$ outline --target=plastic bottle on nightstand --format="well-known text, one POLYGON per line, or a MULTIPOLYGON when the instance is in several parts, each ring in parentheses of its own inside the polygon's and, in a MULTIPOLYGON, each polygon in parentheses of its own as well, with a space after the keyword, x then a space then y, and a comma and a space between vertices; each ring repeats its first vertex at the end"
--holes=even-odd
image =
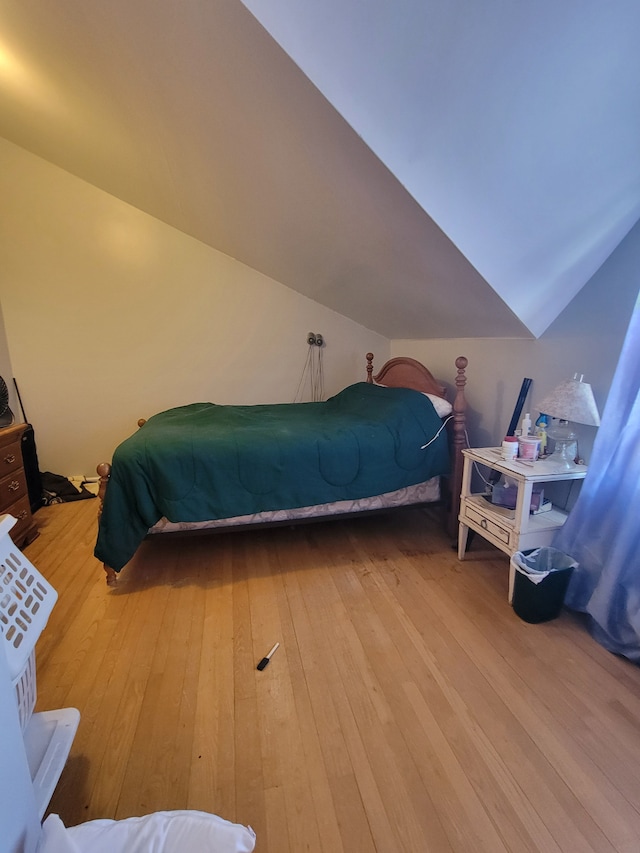
POLYGON ((531 423, 530 413, 526 413, 522 421, 522 426, 521 433, 522 437, 526 437, 526 436, 530 435, 531 431, 532 421, 531 423))
POLYGON ((548 415, 541 413, 535 424, 536 430, 536 436, 540 438, 540 447, 539 454, 541 457, 546 455, 547 451, 547 431, 549 419, 548 415))

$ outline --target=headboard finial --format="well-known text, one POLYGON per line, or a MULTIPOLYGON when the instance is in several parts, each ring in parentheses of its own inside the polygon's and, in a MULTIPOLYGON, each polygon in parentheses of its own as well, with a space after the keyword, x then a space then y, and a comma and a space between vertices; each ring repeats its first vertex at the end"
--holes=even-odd
POLYGON ((373 374, 373 363, 374 354, 370 352, 366 353, 367 367, 367 377, 366 382, 373 385, 372 373, 373 374))

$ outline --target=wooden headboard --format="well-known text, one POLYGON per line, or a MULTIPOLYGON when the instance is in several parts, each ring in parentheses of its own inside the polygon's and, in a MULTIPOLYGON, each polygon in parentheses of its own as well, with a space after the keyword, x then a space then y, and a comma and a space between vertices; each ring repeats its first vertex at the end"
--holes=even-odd
POLYGON ((404 387, 442 397, 446 397, 446 389, 434 377, 428 369, 417 360, 407 357, 396 357, 386 362, 377 374, 373 376, 373 353, 367 353, 367 382, 381 384, 391 387, 404 387))
MULTIPOLYGON (((462 449, 467 446, 466 427, 466 412, 467 406, 464 389, 467 381, 465 372, 468 362, 467 357, 459 356, 455 362, 457 373, 455 380, 455 396, 451 402, 453 407, 452 418, 448 425, 451 460, 451 474, 449 478, 446 499, 447 507, 446 530, 454 539, 457 534, 463 466, 462 449)), ((373 374, 373 353, 367 353, 367 382, 381 384, 392 387, 403 387, 447 398, 446 389, 436 380, 431 372, 417 360, 409 357, 396 357, 387 361, 376 375, 373 374)))

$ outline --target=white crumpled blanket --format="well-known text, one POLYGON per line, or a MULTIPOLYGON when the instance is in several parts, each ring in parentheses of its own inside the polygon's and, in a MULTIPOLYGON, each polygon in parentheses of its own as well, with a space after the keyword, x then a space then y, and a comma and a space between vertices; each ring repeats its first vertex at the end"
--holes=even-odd
POLYGON ((216 853, 251 853, 255 846, 255 834, 251 828, 230 822, 212 814, 193 810, 156 812, 149 815, 121 820, 94 820, 69 828, 65 827, 58 815, 49 815, 44 822, 37 853, 123 853, 190 853, 194 851, 216 853))

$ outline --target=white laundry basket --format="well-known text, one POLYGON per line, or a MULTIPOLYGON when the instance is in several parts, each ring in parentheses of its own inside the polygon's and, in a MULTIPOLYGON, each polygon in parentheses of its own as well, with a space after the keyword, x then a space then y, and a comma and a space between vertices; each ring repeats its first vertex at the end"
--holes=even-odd
POLYGON ((0 631, 3 635, 4 647, 11 679, 16 693, 21 726, 24 731, 34 709, 36 698, 35 646, 57 599, 57 593, 54 589, 14 544, 8 533, 17 521, 12 515, 0 515, 0 631))

